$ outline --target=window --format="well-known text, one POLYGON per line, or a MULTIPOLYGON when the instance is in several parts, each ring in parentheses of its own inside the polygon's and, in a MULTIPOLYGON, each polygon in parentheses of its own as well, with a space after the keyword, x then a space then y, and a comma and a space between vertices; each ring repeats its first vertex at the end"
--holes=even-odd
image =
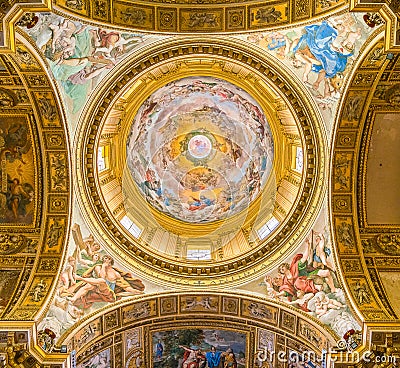
POLYGON ((296 147, 295 165, 295 170, 299 172, 302 172, 303 170, 303 151, 301 147, 296 147))
POLYGON ((279 225, 279 221, 274 217, 273 217, 267 221, 259 230, 257 230, 258 235, 261 240, 265 238, 279 225))
POLYGON ((124 216, 121 220, 120 222, 134 237, 139 238, 142 232, 142 229, 141 229, 131 220, 126 216, 124 216))
POLYGON ((103 171, 107 168, 106 161, 106 147, 104 146, 102 146, 98 148, 98 155, 97 162, 98 170, 99 172, 103 171))
POLYGON ((205 260, 211 260, 211 250, 209 249, 188 249, 187 252, 187 257, 185 257, 189 260, 200 260, 198 261, 205 260))

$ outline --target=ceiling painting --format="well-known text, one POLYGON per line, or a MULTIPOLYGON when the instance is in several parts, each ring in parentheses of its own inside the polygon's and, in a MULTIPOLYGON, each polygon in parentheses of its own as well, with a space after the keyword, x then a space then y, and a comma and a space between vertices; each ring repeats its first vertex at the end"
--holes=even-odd
POLYGON ((34 213, 35 203, 34 198, 35 188, 35 175, 34 156, 32 148, 33 140, 30 130, 30 126, 27 116, 0 116, 0 149, 2 188, 0 195, 0 223, 31 224, 34 220, 34 213))
MULTIPOLYGON (((275 269, 269 271, 260 279, 231 290, 235 292, 244 291, 288 305, 308 314, 309 318, 314 318, 330 328, 339 336, 352 329, 358 331, 362 329, 354 317, 337 274, 329 232, 326 223, 326 209, 324 209, 314 228, 301 246, 275 269)), ((66 331, 74 329, 85 316, 94 314, 99 308, 111 307, 114 302, 121 301, 147 294, 167 290, 173 291, 173 288, 162 289, 147 281, 138 277, 117 264, 106 249, 84 228, 83 236, 81 226, 75 223, 72 228, 73 243, 71 251, 60 277, 56 296, 45 317, 38 325, 38 332, 51 331, 55 334, 53 344, 47 346, 53 347, 59 338, 64 338, 66 331)), ((181 313, 196 313, 205 310, 218 312, 218 298, 195 296, 181 299, 181 313)), ((157 306, 138 302, 131 313, 127 308, 124 318, 128 321, 132 318, 151 316, 157 306)), ((249 302, 241 313, 249 316, 253 315, 266 320, 273 318, 273 314, 249 302)), ((226 341, 213 333, 204 344, 204 349, 213 342, 226 352, 222 347, 226 341)), ((157 356, 155 350, 153 358, 154 367, 158 367, 164 360, 157 356)), ((158 334, 153 339, 154 343, 167 340, 165 336, 158 334)), ((79 219, 76 213, 75 220, 79 219)))
POLYGON ((252 62, 245 63, 244 41, 228 39, 226 47, 212 49, 215 55, 210 56, 209 41, 195 49, 179 40, 170 38, 159 44, 153 54, 135 54, 126 61, 126 69, 103 86, 102 102, 93 100, 81 119, 76 139, 79 204, 93 236, 101 240, 140 275, 168 287, 174 284, 218 288, 219 282, 242 285, 245 278, 252 279, 272 262, 278 263, 276 249, 283 253, 290 247, 295 249, 314 219, 321 204, 325 159, 325 135, 314 114, 314 105, 301 98, 302 92, 283 79, 283 71, 271 71, 271 64, 259 65, 260 50, 252 49, 252 62), (261 236, 258 231, 271 219, 274 226, 268 234, 261 236), (199 250, 205 253, 203 264, 188 256, 199 250), (191 221, 175 217, 179 210, 185 210, 191 221), (304 158, 302 168, 296 168, 297 151, 304 158), (221 62, 215 62, 214 56, 237 54, 237 59, 221 56, 221 62), (217 205, 226 215, 217 218, 213 212, 217 205), (226 269, 231 274, 220 280, 215 278, 226 269), (247 198, 242 209, 240 202, 231 203, 243 196, 247 198), (179 54, 188 54, 187 64, 181 61, 179 54), (99 155, 109 162, 100 165, 99 155), (222 193, 224 184, 232 193, 222 193), (301 192, 302 185, 314 189, 301 192), (237 207, 243 211, 229 215, 237 207), (301 220, 307 218, 307 227, 301 220), (87 139, 94 144, 86 145, 87 139))
POLYGON ((259 195, 265 185, 272 167, 273 153, 273 138, 266 118, 257 102, 246 92, 226 81, 209 77, 193 77, 175 81, 161 88, 147 99, 139 110, 133 122, 127 145, 127 164, 134 179, 149 204, 163 212, 180 220, 193 223, 214 221, 237 214, 247 208, 252 201, 259 195))
POLYGON ((50 69, 61 90, 68 113, 70 117, 70 122, 76 120, 85 103, 94 89, 101 81, 117 64, 145 41, 146 37, 140 34, 108 30, 74 21, 52 13, 37 13, 35 25, 20 26, 32 39, 43 54, 50 69))
POLYGON ((326 204, 320 214, 315 226, 307 236, 303 244, 275 269, 266 273, 263 279, 259 279, 240 288, 263 295, 269 299, 279 301, 306 312, 310 316, 316 318, 336 332, 338 336, 342 336, 348 331, 352 329, 360 331, 361 327, 354 317, 349 305, 345 292, 337 273, 328 222, 326 204))
POLYGON ((15 53, 0 56, 2 67, 0 71, 0 172, 1 178, 0 207, 0 313, 2 318, 12 320, 33 320, 48 298, 56 281, 55 276, 60 266, 66 239, 68 235, 70 189, 69 182, 69 163, 67 147, 68 134, 49 78, 34 52, 30 49, 26 41, 18 41, 15 45, 15 53))
POLYGON ((252 34, 247 36, 239 36, 257 45, 267 52, 274 55, 294 72, 308 89, 320 108, 329 130, 331 130, 332 121, 337 103, 343 93, 346 82, 346 77, 351 71, 351 66, 356 59, 363 44, 372 30, 366 23, 361 14, 346 13, 341 15, 331 17, 319 23, 291 29, 252 34))
POLYGON ((246 334, 239 333, 235 331, 212 329, 186 329, 184 330, 177 330, 157 331, 152 334, 152 343, 153 351, 151 367, 157 368, 182 365, 182 367, 196 367, 198 368, 207 366, 215 368, 222 366, 229 368, 243 368, 247 366, 246 361, 248 349, 246 338, 246 334))
POLYGON ((145 367, 158 368, 181 367, 216 367, 223 362, 229 367, 286 367, 291 358, 304 358, 303 352, 308 352, 306 361, 314 367, 320 367, 322 352, 332 347, 336 340, 318 323, 310 322, 306 314, 271 302, 237 294, 222 292, 205 294, 182 292, 177 294, 160 294, 156 296, 148 296, 107 310, 103 315, 82 323, 78 330, 63 341, 70 351, 75 350, 77 354, 77 364, 83 364, 89 360, 100 363, 110 346, 113 363, 120 362, 126 366, 138 368, 145 367), (199 302, 196 308, 190 307, 195 301, 199 302))
MULTIPOLYGON (((400 225, 400 212, 397 206, 391 206, 392 203, 398 203, 400 199, 400 190, 398 185, 398 179, 400 176, 400 169, 398 163, 400 159, 400 151, 396 143, 400 136, 400 132, 398 126, 399 112, 383 112, 375 114, 374 127, 371 136, 370 146, 372 151, 367 160, 367 173, 374 172, 370 175, 367 175, 366 198, 366 204, 368 215, 367 219, 369 224, 376 224, 383 223, 395 225, 400 225), (391 177, 386 174, 388 171, 392 173, 391 177), (375 201, 379 194, 380 200, 375 201)), ((397 91, 396 95, 399 95, 400 87, 399 83, 390 88, 397 91)), ((392 91, 388 90, 385 95, 389 96, 392 91)), ((382 95, 386 92, 378 91, 378 93, 382 95)), ((392 102, 394 104, 398 103, 394 98, 392 102)))
POLYGON ((398 207, 385 211, 385 202, 375 203, 373 198, 398 198, 397 181, 384 174, 386 164, 396 176, 399 55, 385 52, 382 40, 373 47, 368 42, 379 33, 369 23, 373 17, 343 12, 298 27, 225 37, 142 34, 84 23, 72 17, 61 17, 60 8, 102 21, 145 30, 200 32, 262 30, 342 8, 343 2, 291 2, 269 5, 252 3, 201 11, 171 4, 138 6, 138 10, 116 0, 112 12, 84 1, 60 1, 56 13, 29 13, 20 19, 15 53, 0 56, 0 137, 2 189, 0 193, 0 316, 8 321, 25 321, 28 327, 20 346, 10 346, 0 322, 0 353, 9 347, 8 363, 19 364, 26 349, 38 348, 35 354, 51 368, 62 368, 60 349, 75 353, 73 367, 125 368, 201 368, 320 367, 319 362, 311 359, 295 363, 258 359, 260 350, 282 351, 289 357, 309 350, 318 354, 336 344, 334 340, 354 331, 359 340, 371 337, 369 321, 389 329, 399 314, 397 289, 399 264, 398 207), (334 144, 331 161, 327 157, 331 140, 334 144), (32 50, 41 51, 43 60, 38 61, 32 50), (387 185, 387 194, 379 194, 380 185, 387 185), (76 190, 71 203, 70 180, 76 190), (355 318, 355 305, 364 319, 355 318), (140 198, 130 196, 133 185, 140 198), (197 251, 202 257, 190 258, 197 251))
MULTIPOLYGON (((98 242, 87 230, 85 225, 74 223, 71 230, 71 242, 66 262, 60 275, 55 297, 47 313, 38 325, 39 334, 45 331, 52 331, 54 335, 54 344, 62 334, 77 323, 85 316, 105 306, 126 298, 151 292, 158 292, 160 288, 138 277, 117 263, 111 253, 98 242)), ((74 213, 75 220, 81 219, 79 213, 74 213)), ((52 349, 53 345, 42 348, 48 351, 52 349)))

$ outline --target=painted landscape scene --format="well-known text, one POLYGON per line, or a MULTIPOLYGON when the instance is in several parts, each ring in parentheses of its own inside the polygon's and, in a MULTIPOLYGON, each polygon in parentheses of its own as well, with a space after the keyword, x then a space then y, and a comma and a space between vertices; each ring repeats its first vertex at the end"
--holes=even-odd
POLYGON ((153 349, 152 358, 152 368, 242 368, 246 367, 246 335, 234 331, 206 329, 186 329, 184 330, 178 330, 162 331, 154 333, 152 339, 153 349))

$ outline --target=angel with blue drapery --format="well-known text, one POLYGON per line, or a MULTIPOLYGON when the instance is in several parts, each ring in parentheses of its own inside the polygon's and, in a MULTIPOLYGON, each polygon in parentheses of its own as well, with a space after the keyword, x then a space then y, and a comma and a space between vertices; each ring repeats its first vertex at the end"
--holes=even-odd
POLYGON ((354 30, 352 28, 355 22, 350 16, 346 18, 337 18, 324 21, 320 24, 316 24, 304 27, 304 33, 298 40, 293 43, 291 50, 293 57, 293 63, 297 68, 304 64, 303 82, 309 83, 309 76, 310 72, 318 73, 317 80, 311 85, 316 91, 321 82, 325 80, 324 97, 328 96, 333 92, 339 89, 342 84, 343 72, 345 70, 348 60, 354 53, 355 43, 361 36, 361 27, 354 30))

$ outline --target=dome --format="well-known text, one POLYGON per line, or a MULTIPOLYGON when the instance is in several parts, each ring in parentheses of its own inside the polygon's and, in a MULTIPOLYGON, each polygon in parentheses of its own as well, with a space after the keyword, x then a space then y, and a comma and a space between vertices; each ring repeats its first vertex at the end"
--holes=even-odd
MULTIPOLYGON (((121 69, 116 77, 102 86, 103 102, 88 106, 77 140, 78 144, 89 140, 91 144, 80 161, 84 167, 81 187, 83 211, 90 221, 92 232, 100 237, 130 265, 160 282, 183 285, 186 281, 181 275, 201 277, 203 283, 219 282, 235 284, 256 274, 254 265, 257 260, 259 269, 279 261, 279 257, 270 257, 278 248, 283 255, 298 243, 314 219, 315 211, 308 211, 311 205, 319 207, 322 193, 319 178, 310 175, 315 172, 321 173, 325 160, 316 159, 315 149, 322 140, 322 132, 310 111, 289 81, 282 80, 281 73, 263 65, 251 65, 229 58, 229 51, 221 50, 221 60, 217 63, 205 48, 188 49, 188 60, 183 63, 175 52, 161 56, 136 55, 121 69), (139 71, 145 59, 155 63, 146 73, 139 71), (234 277, 222 276, 223 270, 228 270, 234 277)), ((237 42, 226 48, 240 48, 237 42)), ((159 44, 160 53, 166 45, 159 44)), ((182 44, 170 45, 179 49, 182 44)))
POLYGON ((144 101, 133 120, 127 142, 127 165, 135 182, 148 203, 156 209, 176 219, 190 223, 200 223, 220 220, 237 214, 247 208, 252 201, 260 194, 271 172, 273 157, 273 140, 270 127, 261 107, 248 93, 231 83, 218 78, 198 76, 185 78, 171 82, 160 88, 144 101))

